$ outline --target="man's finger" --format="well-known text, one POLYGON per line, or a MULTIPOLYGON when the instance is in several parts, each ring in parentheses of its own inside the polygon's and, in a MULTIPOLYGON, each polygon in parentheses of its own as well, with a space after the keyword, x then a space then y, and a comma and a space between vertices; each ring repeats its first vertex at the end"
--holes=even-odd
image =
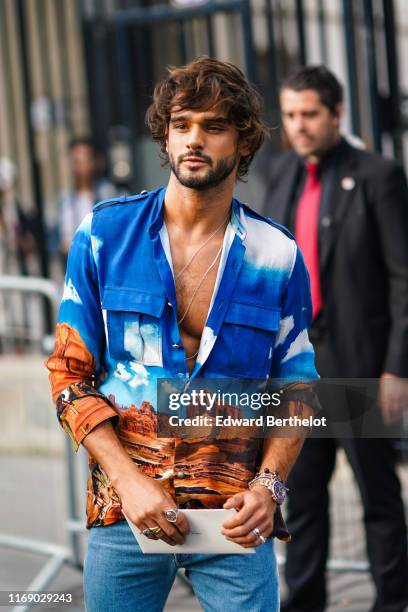
POLYGON ((178 544, 183 544, 185 541, 185 535, 173 524, 166 520, 162 512, 161 512, 154 517, 154 518, 163 531, 165 535, 178 544))
POLYGON ((163 534, 160 539, 167 543, 168 544, 172 546, 174 546, 177 544, 173 541, 175 540, 170 539, 167 535, 163 534))
POLYGON ((267 520, 259 524, 255 527, 250 529, 245 535, 234 535, 228 534, 227 539, 241 545, 244 544, 254 545, 258 543, 262 543, 262 541, 256 533, 254 533, 255 529, 258 529, 260 533, 265 539, 271 535, 272 531, 272 526, 271 522, 268 518, 267 520))
POLYGON ((166 522, 178 529, 180 533, 184 536, 188 534, 190 529, 188 522, 185 516, 182 512, 178 510, 176 505, 173 499, 168 495, 167 495, 169 503, 167 507, 162 511, 162 515, 166 522), (166 511, 171 510, 177 511, 177 518, 176 522, 170 521, 166 518, 166 511))
POLYGON ((231 508, 240 509, 244 502, 244 494, 242 493, 238 493, 233 496, 226 501, 223 506, 224 509, 233 509, 231 508))
POLYGON ((181 533, 185 536, 189 533, 190 529, 190 527, 185 515, 181 512, 179 512, 177 519, 177 520, 174 524, 181 533))
MULTIPOLYGON (((142 534, 146 529, 150 529, 159 526, 158 524, 153 521, 147 520, 147 521, 140 524, 139 528, 142 534)), ((158 534, 157 539, 166 539, 165 541, 169 544, 173 546, 177 543, 174 539, 170 538, 165 534, 163 530, 158 534)))
POLYGON ((223 528, 230 529, 246 522, 253 514, 258 505, 253 498, 249 498, 248 495, 244 500, 241 508, 236 515, 227 519, 223 524, 223 528))
MULTIPOLYGON (((222 531, 223 534, 229 537, 239 537, 244 536, 249 533, 254 529, 258 527, 261 522, 261 520, 258 514, 254 514, 256 515, 251 515, 247 521, 238 525, 234 527, 226 528, 224 527, 222 531)), ((267 521, 270 521, 270 518, 268 517, 267 521)), ((265 519, 263 522, 265 523, 265 519)))

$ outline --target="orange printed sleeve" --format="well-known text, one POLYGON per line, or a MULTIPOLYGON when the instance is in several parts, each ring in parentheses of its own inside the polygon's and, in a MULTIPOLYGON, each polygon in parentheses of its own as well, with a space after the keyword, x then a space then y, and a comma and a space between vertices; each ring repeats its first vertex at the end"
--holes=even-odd
POLYGON ((117 420, 118 416, 108 399, 94 388, 95 361, 93 356, 86 348, 78 332, 67 324, 57 324, 56 339, 54 352, 45 363, 50 372, 50 380, 53 400, 56 404, 58 420, 70 438, 76 451, 86 435, 99 424, 104 421, 113 418, 117 420))

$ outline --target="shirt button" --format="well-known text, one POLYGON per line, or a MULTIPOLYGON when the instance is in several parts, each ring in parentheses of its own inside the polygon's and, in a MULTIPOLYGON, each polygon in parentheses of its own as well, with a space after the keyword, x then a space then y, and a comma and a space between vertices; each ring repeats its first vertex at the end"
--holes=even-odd
POLYGON ((321 225, 326 228, 328 228, 331 224, 332 221, 330 217, 328 216, 324 216, 321 220, 321 225))
POLYGON ((172 308, 173 306, 171 302, 169 301, 168 300, 167 305, 172 308))
POLYGON ((181 347, 180 346, 178 343, 173 343, 172 345, 172 349, 173 348, 177 349, 181 347))
POLYGON ((185 472, 181 471, 175 474, 175 477, 178 479, 184 479, 188 476, 185 472))

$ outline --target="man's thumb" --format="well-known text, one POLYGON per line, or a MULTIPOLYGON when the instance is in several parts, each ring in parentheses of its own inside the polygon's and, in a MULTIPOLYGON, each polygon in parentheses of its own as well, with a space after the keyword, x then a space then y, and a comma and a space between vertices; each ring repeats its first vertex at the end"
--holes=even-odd
POLYGON ((243 493, 239 493, 234 495, 234 496, 230 498, 224 503, 223 508, 226 509, 234 508, 238 510, 243 504, 243 493))

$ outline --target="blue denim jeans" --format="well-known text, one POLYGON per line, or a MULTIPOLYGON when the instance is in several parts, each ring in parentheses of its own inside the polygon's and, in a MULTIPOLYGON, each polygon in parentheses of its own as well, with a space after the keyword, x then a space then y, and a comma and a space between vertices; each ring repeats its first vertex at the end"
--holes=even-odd
POLYGON ((165 603, 179 568, 184 568, 201 606, 205 612, 218 612, 226 610, 237 610, 241 612, 279 612, 279 585, 277 567, 272 540, 268 539, 266 543, 256 549, 256 554, 244 555, 176 554, 143 554, 127 524, 125 520, 106 527, 92 528, 89 533, 87 553, 84 570, 84 585, 86 612, 160 612, 164 609, 165 603))

